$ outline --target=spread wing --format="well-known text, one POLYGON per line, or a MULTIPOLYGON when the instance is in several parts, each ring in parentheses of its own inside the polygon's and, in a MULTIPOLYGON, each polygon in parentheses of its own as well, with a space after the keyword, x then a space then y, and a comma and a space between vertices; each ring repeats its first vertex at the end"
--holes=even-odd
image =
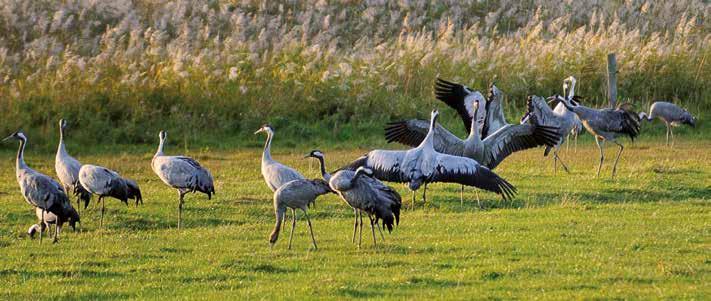
POLYGON ((462 120, 462 121, 468 134, 471 128, 471 124, 472 120, 475 116, 474 112, 473 101, 477 101, 479 104, 479 112, 476 114, 481 117, 485 116, 485 97, 480 93, 460 84, 451 82, 438 78, 436 79, 435 86, 435 94, 436 98, 456 110, 462 120))
POLYGON ((559 141, 560 137, 557 127, 553 127, 531 124, 526 124, 517 125, 508 125, 500 129, 483 140, 485 157, 480 163, 493 170, 502 161, 512 153, 544 145, 553 146, 559 141))
MULTIPOLYGON (((388 142, 397 142, 408 146, 415 147, 419 146, 426 136, 429 130, 429 121, 417 119, 393 122, 388 123, 385 128, 385 137, 388 142)), ((463 155, 464 141, 437 123, 435 130, 433 139, 434 147, 437 152, 459 156, 463 155)))
POLYGON ((392 182, 404 182, 408 181, 407 177, 401 171, 402 163, 405 155, 405 151, 378 150, 374 150, 357 159, 350 164, 340 169, 349 170, 355 170, 359 167, 363 166, 372 169, 374 177, 380 180, 392 182))
POLYGON ((469 158, 453 156, 444 154, 438 154, 436 159, 434 173, 430 175, 429 182, 440 182, 457 183, 465 185, 472 186, 500 194, 505 199, 512 199, 516 191, 515 187, 484 166, 469 158))

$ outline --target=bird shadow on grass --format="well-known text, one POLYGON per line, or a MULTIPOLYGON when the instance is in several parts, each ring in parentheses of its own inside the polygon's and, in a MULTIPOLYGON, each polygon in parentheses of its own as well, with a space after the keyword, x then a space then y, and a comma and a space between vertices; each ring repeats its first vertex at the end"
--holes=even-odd
POLYGON ((87 269, 78 269, 76 270, 64 270, 42 271, 9 270, 0 270, 0 276, 7 276, 14 275, 22 277, 23 279, 28 278, 44 278, 48 277, 69 278, 89 278, 93 279, 98 278, 118 278, 126 276, 122 273, 102 271, 98 271, 87 269))

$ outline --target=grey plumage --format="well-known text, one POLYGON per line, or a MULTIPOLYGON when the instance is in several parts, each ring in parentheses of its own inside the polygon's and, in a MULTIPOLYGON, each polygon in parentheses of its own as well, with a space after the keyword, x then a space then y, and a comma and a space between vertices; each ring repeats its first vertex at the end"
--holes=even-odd
POLYGON ((128 205, 128 199, 134 199, 137 207, 139 203, 143 203, 140 189, 134 181, 122 178, 117 172, 108 169, 104 167, 88 164, 82 166, 79 172, 79 181, 82 187, 89 192, 98 196, 98 201, 102 204, 100 226, 103 227, 103 219, 105 211, 105 204, 104 197, 111 197, 119 200, 128 205))
POLYGON ((505 199, 511 198, 515 193, 515 188, 509 183, 497 175, 488 168, 469 158, 450 155, 438 152, 434 147, 437 124, 436 120, 439 114, 437 110, 433 110, 427 135, 417 147, 406 151, 380 150, 373 150, 350 164, 347 168, 354 170, 358 167, 363 166, 373 170, 375 177, 381 180, 395 182, 407 182, 411 191, 416 191, 421 185, 435 182, 456 183, 476 187, 494 192, 501 195, 505 199))
POLYGON ((663 121, 667 127, 666 138, 666 144, 669 145, 669 136, 671 135, 672 140, 671 144, 673 147, 674 137, 672 127, 684 124, 690 125, 691 127, 695 127, 696 119, 687 110, 669 102, 657 101, 650 106, 649 113, 641 112, 639 114, 639 119, 652 122, 656 118, 657 118, 663 121))
MULTIPOLYGON (((19 147, 16 159, 16 176, 21 192, 27 203, 41 210, 41 223, 45 224, 45 215, 50 212, 58 216, 71 216, 71 212, 72 208, 69 200, 62 186, 52 178, 36 171, 30 168, 24 161, 24 151, 28 140, 22 131, 18 131, 2 140, 16 139, 19 140, 19 147)), ((58 241, 56 224, 54 242, 58 241)), ((40 233, 40 242, 43 236, 40 233)))
POLYGON ((289 182, 283 185, 276 190, 273 197, 276 220, 276 224, 270 236, 269 240, 271 247, 275 244, 278 238, 285 217, 286 209, 289 208, 292 210, 292 225, 288 248, 291 249, 292 240, 296 223, 296 209, 301 209, 305 215, 311 235, 314 249, 318 249, 315 239, 311 222, 307 212, 308 207, 313 204, 318 196, 332 192, 326 181, 321 179, 297 179, 289 182))
POLYGON ((159 146, 151 162, 152 171, 167 185, 178 190, 179 200, 178 228, 181 228, 182 212, 182 208, 184 204, 184 195, 190 192, 200 192, 206 194, 209 200, 215 192, 212 175, 195 160, 185 156, 166 156, 163 152, 165 142, 167 138, 167 134, 164 130, 159 133, 159 146))
MULTIPOLYGON (((560 137, 557 143, 553 146, 546 146, 543 156, 547 156, 553 150, 554 167, 554 171, 557 171, 557 163, 560 162, 566 172, 569 172, 567 165, 563 162, 558 153, 561 145, 565 141, 564 139, 576 126, 578 120, 575 114, 571 112, 565 107, 561 108, 559 103, 555 110, 551 109, 545 100, 535 99, 529 96, 527 102, 527 111, 522 119, 521 123, 527 122, 533 115, 537 118, 539 123, 543 125, 557 127, 560 137)), ((565 97, 574 103, 578 103, 574 98, 575 78, 572 76, 564 80, 564 92, 569 93, 565 97)))
POLYGON ((355 219, 352 243, 355 239, 356 231, 360 225, 360 237, 358 243, 360 248, 362 236, 362 212, 364 212, 369 216, 374 245, 376 241, 374 229, 380 220, 382 220, 382 227, 391 232, 394 226, 399 224, 401 204, 402 204, 400 195, 393 189, 374 178, 372 170, 361 166, 354 171, 345 169, 337 171, 331 178, 329 182, 330 188, 338 194, 349 206, 353 208, 356 215, 355 219))
POLYGON ((261 167, 261 172, 264 179, 268 186, 272 191, 276 191, 281 186, 291 181, 301 179, 305 179, 305 177, 292 168, 278 162, 272 159, 270 151, 271 143, 274 136, 274 131, 270 125, 264 125, 253 134, 256 134, 263 132, 267 133, 267 138, 262 156, 261 167))
MULTIPOLYGON (((479 133, 483 125, 478 121, 472 122, 472 126, 466 139, 461 139, 439 124, 435 128, 433 140, 434 149, 438 152, 455 156, 462 156, 470 158, 487 167, 493 169, 508 156, 514 152, 545 145, 554 145, 559 140, 560 136, 555 127, 543 126, 534 122, 518 125, 513 125, 499 121, 495 122, 496 131, 489 134, 486 138, 482 139, 479 133)), ((385 127, 385 134, 387 142, 397 142, 416 148, 426 137, 429 127, 429 121, 413 119, 408 121, 392 122, 385 127)), ((475 112, 479 110, 476 102, 473 106, 475 112)))
POLYGON ((599 175, 604 159, 603 147, 605 141, 610 141, 616 144, 620 148, 613 166, 612 175, 614 177, 616 170, 617 163, 624 148, 622 144, 617 141, 618 136, 628 136, 632 141, 639 134, 640 128, 639 118, 636 113, 632 111, 630 103, 624 103, 613 109, 608 108, 604 109, 595 109, 586 107, 576 103, 572 102, 567 98, 556 96, 556 99, 563 102, 567 109, 575 113, 581 120, 587 131, 596 138, 596 142, 600 151, 600 163, 598 167, 597 175, 599 175))
POLYGON ((91 194, 82 187, 79 183, 78 173, 82 165, 80 162, 67 153, 64 140, 65 130, 67 126, 66 120, 62 119, 59 122, 59 128, 60 138, 57 151, 55 158, 55 171, 67 194, 72 193, 77 197, 77 204, 79 209, 81 206, 80 202, 84 203, 84 208, 86 208, 90 202, 91 194))

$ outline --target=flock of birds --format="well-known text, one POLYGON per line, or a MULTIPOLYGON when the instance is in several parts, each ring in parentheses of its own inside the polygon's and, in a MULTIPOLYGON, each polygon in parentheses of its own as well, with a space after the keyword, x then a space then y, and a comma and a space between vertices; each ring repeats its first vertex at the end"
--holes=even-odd
MULTIPOLYGON (((549 97, 528 96, 526 112, 518 124, 509 124, 503 114, 503 93, 492 83, 487 96, 460 84, 438 79, 435 84, 435 97, 459 113, 468 135, 463 139, 438 124, 439 111, 432 110, 429 120, 412 119, 388 123, 384 129, 387 142, 397 142, 412 148, 405 150, 373 150, 331 173, 327 172, 324 154, 318 150, 311 151, 305 158, 318 159, 322 179, 308 179, 296 170, 273 159, 270 150, 275 130, 267 124, 254 133, 267 135, 261 161, 261 173, 268 187, 272 190, 276 222, 269 239, 270 247, 276 243, 286 218, 287 208, 291 209, 292 221, 289 243, 290 249, 299 208, 307 219, 314 249, 318 247, 307 210, 320 195, 335 193, 354 210, 354 224, 352 242, 362 246, 363 212, 369 217, 374 246, 377 242, 375 228, 384 241, 383 229, 390 231, 399 224, 402 200, 397 191, 383 182, 406 183, 412 192, 411 207, 415 206, 415 192, 423 187, 423 201, 427 202, 426 193, 428 183, 455 183, 461 185, 461 202, 464 198, 464 186, 470 186, 499 194, 504 200, 514 198, 516 187, 492 171, 513 152, 545 146, 544 156, 553 151, 554 171, 558 162, 569 172, 558 153, 563 142, 579 135, 583 128, 593 135, 600 150, 600 162, 597 172, 598 177, 604 160, 603 146, 606 140, 620 147, 612 171, 613 178, 624 146, 617 139, 623 135, 633 139, 640 133, 640 121, 658 118, 667 124, 667 145, 672 127, 684 123, 695 127, 695 118, 687 111, 669 102, 655 102, 648 113, 635 113, 626 102, 616 108, 595 109, 581 105, 582 98, 574 94, 576 80, 572 76, 564 80, 563 94, 549 97)), ((22 195, 34 209, 39 223, 31 226, 27 232, 32 238, 38 231, 41 243, 43 231, 55 225, 53 241, 57 243, 63 224, 68 223, 74 230, 80 221, 80 214, 71 204, 69 193, 76 197, 77 208, 87 208, 93 195, 97 196, 101 206, 100 228, 104 225, 105 197, 115 198, 127 205, 130 198, 137 205, 144 203, 138 184, 105 167, 81 163, 67 153, 64 140, 67 121, 59 120, 59 144, 55 159, 55 168, 59 182, 30 168, 23 159, 27 138, 21 130, 2 140, 19 139, 16 167, 16 174, 22 195)), ((178 230, 181 226, 184 197, 189 192, 202 192, 210 199, 215 192, 212 175, 194 159, 184 156, 166 156, 163 151, 168 134, 162 130, 159 134, 159 146, 151 162, 152 171, 166 184, 178 191, 178 230)))

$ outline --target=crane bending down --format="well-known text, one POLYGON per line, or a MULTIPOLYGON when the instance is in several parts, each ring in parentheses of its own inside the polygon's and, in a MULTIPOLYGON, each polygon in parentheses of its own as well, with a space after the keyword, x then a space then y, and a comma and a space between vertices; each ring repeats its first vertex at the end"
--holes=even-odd
POLYGON ((185 194, 197 191, 206 194, 209 201, 215 192, 212 175, 195 160, 185 156, 164 156, 163 149, 168 134, 164 131, 159 132, 159 146, 151 162, 152 171, 167 185, 177 190, 179 198, 178 211, 178 223, 177 228, 180 229, 181 225, 183 204, 185 194))
POLYGON ((112 197, 117 199, 128 205, 128 199, 135 199, 136 206, 143 203, 140 189, 136 182, 132 180, 123 178, 116 172, 100 166, 86 164, 82 166, 79 173, 79 182, 84 188, 91 193, 99 196, 98 201, 101 202, 101 212, 100 227, 103 227, 103 219, 105 211, 105 204, 104 197, 112 197))
POLYGON ((622 152, 624 148, 622 144, 617 141, 617 137, 625 135, 632 139, 639 135, 640 127, 640 120, 636 113, 631 110, 631 105, 627 103, 620 104, 616 109, 593 109, 572 102, 568 99, 560 96, 555 96, 556 99, 563 102, 567 109, 575 113, 581 120, 584 126, 589 133, 595 137, 597 145, 600 151, 600 161, 597 172, 598 178, 604 159, 604 154, 603 149, 605 141, 610 141, 619 146, 619 150, 613 166, 612 177, 616 175, 616 167, 622 152))
POLYGON ((62 119, 59 122, 60 139, 55 159, 55 171, 67 194, 72 193, 77 197, 77 208, 80 209, 82 205, 79 203, 83 201, 85 209, 88 205, 92 195, 79 184, 79 179, 78 174, 82 164, 77 160, 68 154, 64 141, 65 131, 67 124, 66 120, 62 119))
POLYGON ((664 122, 667 128, 666 137, 666 145, 670 145, 669 136, 671 135, 672 140, 671 145, 673 148, 674 138, 672 127, 684 124, 690 125, 690 126, 695 128, 696 120, 689 111, 669 102, 657 101, 650 106, 649 114, 642 112, 639 113, 639 119, 652 122, 656 118, 658 118, 664 122))
POLYGON ((28 230, 28 235, 33 239, 36 232, 44 232, 45 230, 50 228, 50 225, 55 225, 55 236, 58 241, 59 235, 63 227, 64 223, 68 222, 71 227, 76 231, 76 223, 80 222, 80 217, 77 211, 73 207, 66 211, 59 211, 66 213, 58 215, 50 211, 45 214, 43 210, 38 207, 35 207, 35 213, 39 222, 39 223, 31 226, 28 230), (44 221, 42 221, 43 217, 41 216, 44 214, 44 221))
POLYGON ((326 181, 321 179, 300 179, 288 182, 277 189, 274 194, 274 207, 276 219, 276 223, 269 239, 271 248, 277 241, 285 217, 286 209, 290 208, 292 212, 292 226, 290 234, 288 248, 291 249, 292 241, 296 223, 296 209, 301 209, 306 217, 313 244, 314 249, 318 249, 315 239, 311 222, 307 212, 309 206, 314 203, 316 198, 321 195, 333 192, 326 181))
POLYGON ((500 194, 505 200, 513 197, 516 191, 515 187, 478 162, 469 158, 449 155, 438 152, 435 148, 435 134, 437 126, 438 110, 432 110, 428 132, 426 136, 418 146, 406 151, 382 150, 373 150, 351 163, 347 168, 353 170, 361 166, 372 169, 375 177, 381 180, 395 182, 404 182, 409 184, 409 188, 413 191, 413 207, 414 205, 414 191, 424 184, 437 182, 456 183, 473 186, 500 194))
MULTIPOLYGON (((2 141, 13 139, 19 140, 19 147, 16 159, 16 175, 20 190, 27 203, 41 210, 40 217, 40 224, 46 224, 46 215, 50 213, 60 217, 73 220, 72 207, 70 202, 62 186, 52 178, 36 171, 30 168, 24 161, 24 151, 28 140, 22 131, 18 131, 3 139, 2 141)), ((58 229, 59 223, 55 223, 55 233, 53 242, 58 242, 58 229)), ((42 240, 42 233, 40 233, 40 243, 42 240)), ((76 222, 79 221, 77 216, 76 222)))
POLYGON ((361 166, 354 171, 345 169, 337 171, 331 178, 329 182, 330 188, 338 194, 356 213, 352 242, 355 242, 355 236, 358 229, 360 229, 360 233, 357 247, 361 247, 363 222, 362 218, 363 211, 369 216, 374 245, 376 245, 375 228, 381 219, 383 222, 382 227, 391 232, 394 226, 399 224, 400 215, 400 211, 402 204, 400 195, 393 189, 374 178, 372 170, 361 166))

